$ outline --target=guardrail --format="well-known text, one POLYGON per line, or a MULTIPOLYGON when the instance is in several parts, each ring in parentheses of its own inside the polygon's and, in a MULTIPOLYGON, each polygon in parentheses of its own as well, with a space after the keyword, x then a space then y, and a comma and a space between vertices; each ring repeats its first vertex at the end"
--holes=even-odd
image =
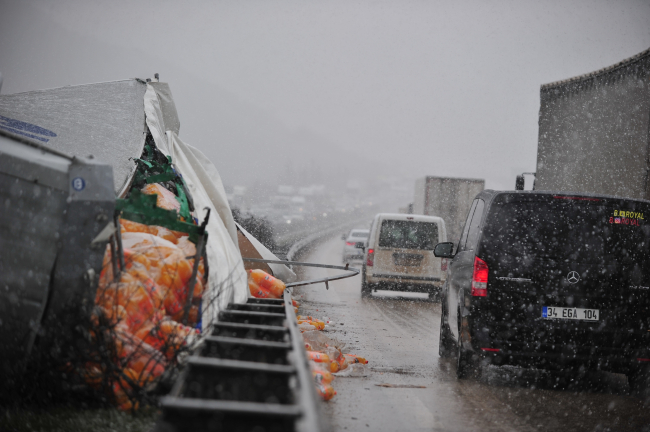
POLYGON ((302 262, 245 258, 246 261, 285 264, 343 270, 343 274, 287 284, 283 299, 265 299, 249 298, 246 304, 229 304, 227 309, 219 313, 219 319, 207 336, 188 359, 169 396, 161 398, 162 413, 153 432, 208 431, 250 431, 254 430, 275 431, 320 432, 323 427, 317 395, 291 299, 292 289, 297 286, 328 282, 358 275, 359 270, 355 268, 302 262))
POLYGON ((312 243, 323 238, 327 237, 340 232, 354 225, 359 222, 366 221, 370 218, 364 218, 351 222, 347 222, 327 229, 323 231, 317 232, 293 244, 288 251, 286 255, 287 260, 292 260, 303 249, 312 243))

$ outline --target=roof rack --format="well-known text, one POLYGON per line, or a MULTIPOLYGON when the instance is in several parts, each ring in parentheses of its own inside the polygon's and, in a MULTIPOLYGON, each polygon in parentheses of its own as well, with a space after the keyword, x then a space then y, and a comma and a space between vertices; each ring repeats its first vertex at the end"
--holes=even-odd
POLYGON ((650 57, 650 48, 644 51, 610 66, 585 74, 566 79, 553 82, 541 85, 541 91, 544 92, 561 86, 588 81, 606 75, 610 73, 630 66, 640 61, 650 57))

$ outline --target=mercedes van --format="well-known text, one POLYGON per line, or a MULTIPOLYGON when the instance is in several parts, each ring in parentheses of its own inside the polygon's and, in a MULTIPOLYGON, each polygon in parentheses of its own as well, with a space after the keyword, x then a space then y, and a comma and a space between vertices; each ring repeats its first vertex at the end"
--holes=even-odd
POLYGON ((437 243, 446 241, 445 222, 440 217, 406 214, 394 214, 382 213, 376 215, 373 221, 364 254, 361 291, 363 297, 370 295, 373 290, 394 290, 420 292, 435 294, 439 293, 445 274, 446 259, 436 258, 432 252, 437 243))
POLYGON ((443 243, 436 245, 435 256, 450 259, 446 282, 443 288, 439 351, 441 356, 456 356, 458 378, 477 371, 480 363, 532 366, 549 369, 598 370, 627 374, 631 388, 647 388, 650 359, 650 222, 650 201, 574 193, 535 191, 502 192, 486 190, 477 195, 470 210, 458 245, 443 243))

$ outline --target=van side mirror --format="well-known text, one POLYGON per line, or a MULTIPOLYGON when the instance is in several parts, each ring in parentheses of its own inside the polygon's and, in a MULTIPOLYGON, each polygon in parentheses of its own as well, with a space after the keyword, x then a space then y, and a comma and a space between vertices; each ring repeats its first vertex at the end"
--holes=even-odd
POLYGON ((524 190, 525 183, 525 179, 523 174, 521 175, 517 175, 516 178, 515 186, 515 190, 524 190))
POLYGON ((454 256, 453 252, 454 244, 451 242, 442 242, 444 243, 439 243, 435 246, 434 251, 434 256, 444 258, 453 258, 454 256))

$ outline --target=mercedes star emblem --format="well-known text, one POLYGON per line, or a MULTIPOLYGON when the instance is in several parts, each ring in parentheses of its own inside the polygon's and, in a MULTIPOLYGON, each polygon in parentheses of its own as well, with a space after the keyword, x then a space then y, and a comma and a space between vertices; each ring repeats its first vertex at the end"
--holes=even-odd
POLYGON ((580 279, 580 275, 575 271, 570 271, 567 276, 567 280, 572 284, 577 283, 580 279))

